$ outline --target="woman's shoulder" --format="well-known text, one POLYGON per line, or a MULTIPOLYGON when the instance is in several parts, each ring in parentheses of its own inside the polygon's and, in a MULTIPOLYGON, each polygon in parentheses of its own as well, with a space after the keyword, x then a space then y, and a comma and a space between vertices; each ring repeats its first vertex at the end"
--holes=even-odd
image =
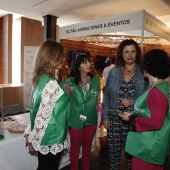
POLYGON ((39 78, 44 79, 57 79, 55 76, 47 74, 42 74, 42 76, 41 74, 39 78))
POLYGON ((137 69, 136 70, 142 74, 144 74, 144 71, 142 67, 138 65, 137 64, 137 69))
POLYGON ((110 71, 109 74, 115 74, 113 75, 117 74, 123 70, 122 68, 124 67, 121 66, 117 66, 113 67, 110 71))
POLYGON ((93 75, 92 73, 89 77, 91 82, 99 82, 100 80, 100 79, 99 75, 95 74, 93 75))
POLYGON ((136 76, 142 78, 144 78, 144 70, 139 66, 137 66, 136 72, 136 76))
POLYGON ((70 77, 66 80, 66 84, 67 82, 69 86, 70 84, 70 86, 73 85, 74 81, 74 77, 70 77))
POLYGON ((48 82, 50 80, 54 80, 54 81, 58 80, 54 77, 56 76, 52 76, 47 74, 43 74, 39 76, 39 80, 37 81, 42 82, 48 82))
POLYGON ((93 75, 92 79, 100 79, 98 75, 96 74, 94 75, 93 75))
POLYGON ((116 66, 111 69, 111 70, 116 71, 121 71, 123 67, 124 66, 116 66))
POLYGON ((41 74, 39 77, 39 79, 46 79, 50 77, 46 74, 41 74))
POLYGON ((49 87, 52 83, 54 87, 55 86, 59 84, 60 85, 61 85, 60 81, 57 81, 59 80, 54 77, 56 76, 51 76, 47 74, 43 74, 39 76, 38 82, 36 86, 36 89, 40 89, 48 87, 49 87))

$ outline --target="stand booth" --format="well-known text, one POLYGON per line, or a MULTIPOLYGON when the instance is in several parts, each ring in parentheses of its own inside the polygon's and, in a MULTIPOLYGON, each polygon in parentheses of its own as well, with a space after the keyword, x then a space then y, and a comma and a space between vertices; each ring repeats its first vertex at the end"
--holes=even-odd
MULTIPOLYGON (((129 13, 119 15, 115 15, 110 17, 101 18, 71 25, 62 27, 59 28, 59 38, 60 40, 75 37, 79 37, 83 36, 100 34, 109 33, 114 33, 122 35, 134 35, 141 36, 141 47, 143 50, 143 45, 144 37, 147 36, 151 36, 156 35, 168 41, 170 41, 170 28, 153 16, 151 15, 147 12, 143 10, 141 11, 140 11, 129 13)), ((29 78, 30 72, 30 65, 32 64, 33 60, 37 47, 33 47, 27 46, 24 50, 24 85, 24 107, 29 110, 29 105, 31 90, 31 82, 29 78)), ((69 164, 69 151, 63 155, 60 168, 64 167, 65 165, 69 164)), ((95 144, 98 132, 96 132, 93 143, 92 150, 95 148, 95 144)), ((100 115, 98 121, 99 120, 98 126, 99 128, 100 120, 100 115)))
POLYGON ((126 35, 137 36, 141 36, 141 47, 143 50, 143 45, 144 37, 147 36, 153 36, 155 35, 160 37, 168 41, 170 41, 170 28, 162 22, 144 10, 140 11, 134 12, 124 14, 116 15, 109 17, 102 18, 86 21, 88 22, 83 22, 75 24, 62 27, 59 28, 59 39, 66 39, 76 37, 80 37, 90 35, 95 35, 100 34, 111 33, 117 35, 126 35))

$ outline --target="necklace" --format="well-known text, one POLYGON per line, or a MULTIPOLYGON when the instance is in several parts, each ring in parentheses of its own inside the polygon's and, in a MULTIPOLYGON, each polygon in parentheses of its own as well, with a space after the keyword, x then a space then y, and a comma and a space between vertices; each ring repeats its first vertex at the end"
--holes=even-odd
POLYGON ((90 89, 90 85, 89 78, 87 76, 86 79, 84 82, 82 80, 81 84, 85 91, 89 91, 90 89))
POLYGON ((136 64, 132 69, 127 69, 125 65, 124 67, 128 72, 129 73, 135 69, 136 68, 136 64))

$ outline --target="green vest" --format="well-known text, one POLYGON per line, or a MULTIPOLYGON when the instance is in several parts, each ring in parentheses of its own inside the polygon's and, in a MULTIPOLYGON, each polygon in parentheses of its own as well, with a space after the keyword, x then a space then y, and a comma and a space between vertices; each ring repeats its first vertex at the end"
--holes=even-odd
POLYGON ((73 88, 72 92, 70 96, 69 109, 69 127, 72 127, 76 129, 80 130, 84 127, 82 126, 89 126, 95 124, 97 124, 97 103, 98 95, 100 84, 99 77, 95 75, 94 75, 92 79, 90 81, 90 90, 85 93, 83 91, 82 87, 78 84, 74 83, 74 78, 72 77, 70 77, 67 81, 68 84, 73 87, 73 88), (82 115, 86 117, 86 120, 83 120, 79 117, 82 115))
MULTIPOLYGON (((169 110, 164 121, 164 123, 161 129, 159 130, 142 132, 138 132, 130 131, 128 134, 127 140, 125 148, 125 151, 131 155, 147 162, 154 164, 162 165, 165 163, 166 157, 169 151, 170 133, 170 108, 169 110)), ((148 94, 153 87, 144 92, 137 100, 136 100, 134 108, 134 115, 146 117, 151 117, 149 107, 148 109, 147 102, 147 98, 148 94)), ((169 95, 168 84, 164 82, 165 83, 161 83, 154 85, 165 95, 169 103, 169 95)))
POLYGON ((40 105, 41 100, 41 96, 42 92, 45 87, 46 83, 51 79, 52 80, 56 80, 64 92, 64 94, 57 100, 54 108, 53 109, 50 121, 46 129, 46 131, 42 140, 41 143, 42 146, 49 146, 55 144, 59 144, 65 141, 66 140, 67 130, 67 125, 68 101, 68 96, 62 83, 55 78, 55 77, 47 75, 44 74, 39 77, 38 83, 35 90, 34 87, 32 90, 30 107, 31 125, 31 131, 32 129, 33 131, 35 118, 40 105), (36 93, 36 96, 33 101, 33 98, 34 92, 36 93))

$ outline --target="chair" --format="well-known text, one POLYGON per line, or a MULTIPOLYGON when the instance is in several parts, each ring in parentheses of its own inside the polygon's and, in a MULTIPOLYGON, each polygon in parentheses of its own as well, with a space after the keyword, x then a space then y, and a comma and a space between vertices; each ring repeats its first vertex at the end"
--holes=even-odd
POLYGON ((9 116, 11 116, 19 114, 26 113, 26 110, 25 109, 22 105, 18 104, 14 104, 16 105, 12 105, 4 106, 1 111, 2 117, 9 116))

